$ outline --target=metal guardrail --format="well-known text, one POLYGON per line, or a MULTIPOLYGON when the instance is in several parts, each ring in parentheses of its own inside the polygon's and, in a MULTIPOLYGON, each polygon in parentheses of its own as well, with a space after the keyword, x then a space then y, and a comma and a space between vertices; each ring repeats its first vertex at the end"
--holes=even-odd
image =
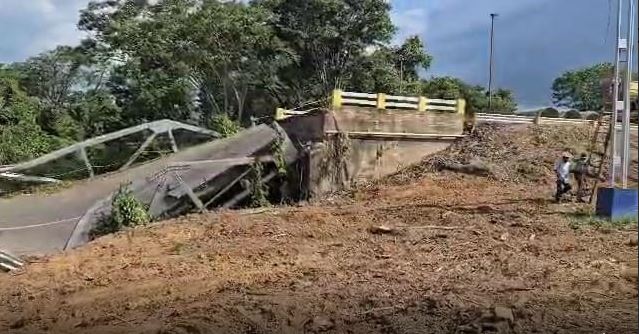
MULTIPOLYGON (((518 115, 493 114, 483 113, 478 113, 476 116, 476 122, 508 123, 511 124, 555 124, 578 125, 595 125, 597 121, 593 120, 575 119, 554 118, 518 115)), ((637 126, 631 126, 631 130, 636 131, 639 129, 637 126)), ((620 129, 622 125, 618 124, 616 128, 620 129)))
POLYGON ((14 271, 19 269, 24 266, 24 262, 23 262, 18 258, 10 254, 5 251, 0 250, 0 270, 7 272, 14 271))

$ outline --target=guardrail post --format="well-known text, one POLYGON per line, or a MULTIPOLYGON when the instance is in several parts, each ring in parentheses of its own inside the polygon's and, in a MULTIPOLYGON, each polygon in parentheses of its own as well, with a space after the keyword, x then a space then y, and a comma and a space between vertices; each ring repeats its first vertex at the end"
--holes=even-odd
POLYGON ((95 177, 93 168, 88 158, 85 147, 80 147, 79 151, 78 149, 78 154, 81 159, 84 163, 87 170, 89 174, 90 179, 91 178, 95 177))
POLYGON ((421 96, 419 97, 418 106, 418 111, 423 112, 424 112, 427 110, 428 100, 426 97, 421 96))
POLYGON ((534 124, 539 125, 541 122, 541 114, 543 113, 539 112, 538 112, 536 116, 535 115, 534 124))
POLYGON ((342 104, 342 91, 338 89, 334 89, 336 90, 333 90, 332 103, 333 108, 337 109, 341 108, 342 104))
POLYGON ((386 94, 382 93, 378 93, 377 96, 377 109, 384 110, 386 109, 386 94))
POLYGON ((466 103, 465 99, 457 99, 457 106, 456 104, 457 109, 457 113, 462 114, 462 115, 465 114, 466 107, 466 103))

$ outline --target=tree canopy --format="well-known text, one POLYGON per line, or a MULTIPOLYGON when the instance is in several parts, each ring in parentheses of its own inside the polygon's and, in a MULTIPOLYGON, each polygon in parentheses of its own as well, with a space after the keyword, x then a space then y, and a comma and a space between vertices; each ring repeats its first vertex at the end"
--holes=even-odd
POLYGON ((492 110, 489 110, 488 92, 484 87, 476 85, 470 85, 457 78, 449 77, 436 77, 422 82, 422 94, 430 98, 451 99, 464 98, 467 102, 467 111, 471 113, 484 113, 488 112, 499 113, 513 113, 517 107, 512 92, 505 89, 499 89, 493 93, 492 100, 492 110))
POLYGON ((565 72, 559 77, 554 80, 552 87, 552 91, 553 102, 560 107, 566 107, 583 111, 600 111, 604 106, 604 88, 601 82, 612 75, 613 66, 609 63, 603 63, 577 70, 565 72))
MULTIPOLYGON (((484 87, 469 85, 458 79, 447 77, 425 80, 421 78, 433 60, 426 50, 426 44, 419 36, 411 36, 396 45, 391 43, 396 29, 390 19, 390 3, 385 0, 255 0, 251 1, 183 0, 93 0, 80 13, 78 28, 88 36, 77 46, 62 45, 22 61, 0 66, 0 164, 6 164, 33 157, 72 141, 77 141, 141 123, 166 118, 227 132, 253 120, 272 116, 276 107, 295 107, 309 104, 326 105, 331 91, 336 88, 354 91, 450 98, 466 98, 470 111, 487 111, 487 96, 484 87)), ((493 96, 493 110, 510 113, 516 108, 511 91, 500 89, 493 96)))

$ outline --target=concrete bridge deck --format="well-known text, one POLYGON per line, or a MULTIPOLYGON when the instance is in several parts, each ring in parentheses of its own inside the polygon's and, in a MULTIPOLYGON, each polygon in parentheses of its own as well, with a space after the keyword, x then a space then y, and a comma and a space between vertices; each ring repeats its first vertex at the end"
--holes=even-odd
MULTIPOLYGON (((147 180, 171 165, 179 162, 223 160, 222 164, 216 164, 207 169, 208 174, 221 173, 238 163, 229 160, 250 156, 258 149, 269 145, 277 136, 277 131, 267 125, 263 125, 246 130, 234 137, 212 141, 186 149, 160 159, 125 170, 74 182, 71 186, 52 193, 40 193, 16 196, 8 198, 0 198, 0 249, 5 249, 17 255, 32 254, 40 254, 63 250, 80 218, 97 202, 105 200, 123 184, 147 180)), ((191 168, 179 172, 186 179, 190 176, 186 174, 199 168, 191 168)))

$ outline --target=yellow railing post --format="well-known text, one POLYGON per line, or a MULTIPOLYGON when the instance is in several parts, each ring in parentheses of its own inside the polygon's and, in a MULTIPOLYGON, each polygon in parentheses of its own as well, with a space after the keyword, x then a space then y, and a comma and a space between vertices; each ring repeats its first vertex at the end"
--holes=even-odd
POLYGON ((428 100, 426 97, 420 96, 419 98, 418 107, 418 111, 423 112, 424 112, 427 110, 428 100))
POLYGON ((465 99, 457 99, 457 113, 462 114, 462 115, 465 114, 466 107, 466 103, 465 99))
POLYGON ((284 119, 285 115, 284 113, 284 109, 282 108, 278 108, 276 109, 275 120, 280 120, 284 119))
POLYGON ((377 96, 377 109, 384 110, 386 109, 386 94, 382 93, 378 93, 377 96))
POLYGON ((337 109, 341 108, 342 104, 342 91, 338 89, 334 89, 336 90, 333 90, 332 103, 333 108, 337 109))

